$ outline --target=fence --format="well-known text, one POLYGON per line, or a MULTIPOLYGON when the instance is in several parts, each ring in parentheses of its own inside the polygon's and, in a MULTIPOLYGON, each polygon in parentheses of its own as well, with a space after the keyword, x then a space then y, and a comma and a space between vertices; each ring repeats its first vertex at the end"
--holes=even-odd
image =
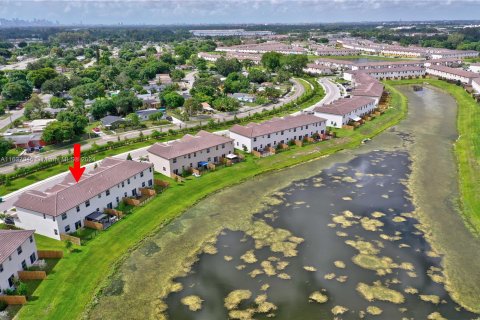
POLYGON ((116 217, 120 219, 124 216, 123 212, 115 209, 111 209, 107 208, 105 210, 104 208, 104 213, 111 215, 118 216, 116 217))
POLYGON ((126 198, 126 197, 121 200, 126 204, 134 206, 138 206, 140 203, 140 201, 136 199, 130 198, 126 198))
POLYGON ((155 179, 154 182, 154 184, 163 188, 165 188, 169 187, 169 183, 165 181, 159 179, 155 179))
POLYGON ((140 188, 140 191, 143 196, 155 196, 156 194, 156 193, 154 189, 146 188, 140 188))
POLYGON ((19 279, 23 281, 26 280, 42 280, 46 278, 47 276, 45 271, 19 271, 18 274, 19 279))
POLYGON ((63 258, 64 254, 64 252, 60 250, 39 250, 37 251, 39 259, 59 259, 63 258))
POLYGON ((81 246, 81 239, 77 237, 72 236, 67 234, 61 233, 60 235, 60 239, 63 241, 69 241, 76 245, 81 246))
POLYGON ((104 228, 103 224, 98 222, 86 220, 84 222, 84 226, 91 229, 98 230, 103 230, 104 228))
POLYGON ((303 145, 303 141, 299 140, 295 140, 294 142, 296 146, 302 147, 303 145))
POLYGON ((27 301, 25 296, 14 296, 4 295, 0 295, 0 301, 2 301, 8 304, 9 305, 22 305, 26 303, 27 301))

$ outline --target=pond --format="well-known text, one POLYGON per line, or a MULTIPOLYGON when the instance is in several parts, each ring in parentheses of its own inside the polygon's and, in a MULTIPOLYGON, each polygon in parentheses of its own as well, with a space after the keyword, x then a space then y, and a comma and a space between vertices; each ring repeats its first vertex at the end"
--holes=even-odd
POLYGON ((472 305, 480 300, 479 290, 480 242, 469 233, 456 209, 456 171, 451 144, 456 140, 455 119, 455 103, 452 98, 439 91, 426 87, 423 91, 415 92, 409 88, 401 89, 409 97, 409 113, 406 120, 363 146, 270 174, 263 175, 208 197, 140 245, 120 266, 89 315, 91 319, 113 319, 117 318, 222 319, 232 318, 245 319, 319 319, 357 319, 380 314, 382 319, 443 319, 472 319, 477 317, 460 306, 459 301, 472 305))

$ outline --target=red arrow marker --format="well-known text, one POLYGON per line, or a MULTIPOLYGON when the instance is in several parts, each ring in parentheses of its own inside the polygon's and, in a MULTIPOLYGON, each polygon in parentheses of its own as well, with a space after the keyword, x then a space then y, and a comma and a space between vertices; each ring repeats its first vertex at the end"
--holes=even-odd
POLYGON ((80 144, 74 144, 74 165, 73 167, 69 167, 69 169, 72 175, 77 182, 79 181, 85 170, 85 167, 81 167, 81 157, 80 144))

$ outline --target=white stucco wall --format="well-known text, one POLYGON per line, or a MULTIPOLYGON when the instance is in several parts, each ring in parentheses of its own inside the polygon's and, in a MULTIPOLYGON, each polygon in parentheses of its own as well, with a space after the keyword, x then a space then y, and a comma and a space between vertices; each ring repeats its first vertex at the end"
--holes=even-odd
POLYGON ((22 253, 20 254, 15 250, 6 260, 1 263, 3 270, 0 274, 0 292, 6 289, 11 288, 7 280, 13 275, 16 279, 18 276, 18 271, 23 271, 22 264, 23 260, 29 268, 32 264, 30 257, 35 252, 35 258, 34 263, 38 258, 35 240, 32 234, 32 239, 27 239, 22 245, 21 243, 22 253))

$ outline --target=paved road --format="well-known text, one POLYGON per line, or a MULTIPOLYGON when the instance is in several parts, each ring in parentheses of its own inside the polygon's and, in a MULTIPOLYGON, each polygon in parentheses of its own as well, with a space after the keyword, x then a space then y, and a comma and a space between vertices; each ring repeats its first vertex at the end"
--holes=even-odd
MULTIPOLYGON (((294 114, 299 114, 305 111, 311 111, 315 108, 323 105, 328 104, 342 97, 342 93, 341 89, 336 85, 338 84, 334 82, 329 78, 320 78, 316 81, 323 87, 325 94, 325 96, 317 103, 311 106, 306 108, 302 111, 299 111, 294 114)), ((345 90, 342 91, 345 92, 345 90)))
POLYGON ((40 58, 30 58, 13 64, 0 66, 0 69, 1 71, 6 70, 25 70, 28 64, 29 63, 37 61, 40 58))
POLYGON ((23 114, 23 109, 19 110, 12 110, 7 113, 11 114, 5 118, 0 120, 0 129, 10 125, 10 123, 21 117, 23 114))
MULTIPOLYGON (((3 197, 4 202, 0 203, 0 212, 6 211, 13 207, 13 203, 17 200, 20 194, 28 190, 36 190, 43 191, 61 182, 69 172, 65 172, 54 176, 38 182, 16 191, 4 196, 3 197)), ((115 156, 117 158, 126 158, 128 153, 130 153, 133 159, 137 159, 146 156, 148 147, 143 147, 141 148, 132 150, 115 156)), ((300 96, 304 91, 304 87, 299 81, 295 81, 294 91, 287 100, 282 102, 285 103, 300 96)), ((92 163, 85 165, 87 172, 92 169, 95 163, 92 163)), ((246 117, 250 113, 246 112, 237 114, 237 117, 246 117)), ((326 87, 326 95, 330 96, 329 87, 326 87)), ((152 129, 142 131, 147 134, 155 129, 152 129)), ((225 119, 233 118, 235 115, 225 116, 225 119)), ((217 134, 225 134, 225 131, 218 131, 217 134)), ((53 158, 53 153, 48 156, 53 158)), ((60 151, 66 153, 65 149, 60 151)), ((112 138, 115 140, 118 138, 114 137, 112 138)), ((101 140, 97 140, 98 144, 101 140)), ((29 165, 32 163, 26 163, 29 165)))

